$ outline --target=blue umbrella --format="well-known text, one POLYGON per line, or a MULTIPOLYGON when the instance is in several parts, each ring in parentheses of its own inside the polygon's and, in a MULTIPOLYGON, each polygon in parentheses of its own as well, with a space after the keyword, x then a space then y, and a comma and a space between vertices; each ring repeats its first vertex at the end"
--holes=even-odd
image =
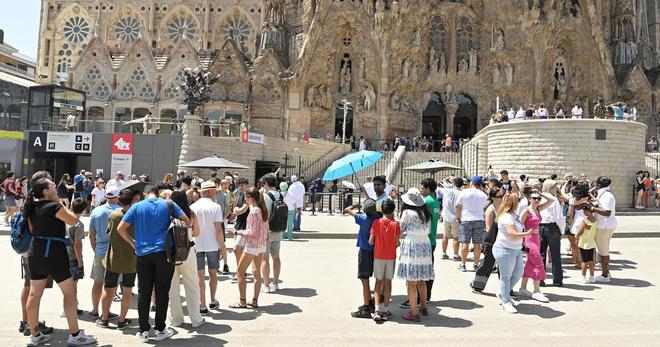
POLYGON ((344 157, 333 162, 333 163, 326 171, 322 179, 328 181, 337 179, 354 174, 374 164, 385 155, 381 154, 383 153, 371 151, 363 150, 358 152, 352 153, 344 157))

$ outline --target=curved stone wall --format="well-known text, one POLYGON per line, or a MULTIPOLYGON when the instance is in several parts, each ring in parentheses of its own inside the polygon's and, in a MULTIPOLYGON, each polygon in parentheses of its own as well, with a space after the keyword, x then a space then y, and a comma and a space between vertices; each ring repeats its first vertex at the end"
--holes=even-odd
POLYGON ((621 121, 588 119, 561 119, 557 120, 535 120, 501 123, 488 126, 478 133, 472 141, 480 145, 479 174, 497 173, 506 168, 513 177, 525 174, 533 178, 542 176, 546 177, 556 172, 561 180, 566 172, 571 172, 575 175, 586 173, 592 180, 604 174, 612 179, 612 188, 617 198, 617 207, 627 207, 631 205, 632 187, 635 171, 645 168, 644 155, 644 146, 647 127, 641 123, 621 121))

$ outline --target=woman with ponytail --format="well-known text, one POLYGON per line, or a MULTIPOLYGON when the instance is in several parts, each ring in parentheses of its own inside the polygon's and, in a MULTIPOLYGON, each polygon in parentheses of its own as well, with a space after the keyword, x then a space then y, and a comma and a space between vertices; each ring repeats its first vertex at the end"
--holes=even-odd
POLYGON ((250 207, 250 211, 248 216, 245 230, 237 230, 235 233, 242 236, 245 242, 245 248, 243 253, 240 258, 237 271, 238 282, 240 297, 240 302, 229 307, 234 308, 248 308, 246 307, 258 308, 258 298, 262 281, 260 271, 260 265, 264 254, 266 250, 269 228, 268 221, 268 215, 263 196, 256 188, 252 187, 245 193, 246 202, 250 207), (251 262, 254 279, 254 295, 252 300, 249 304, 246 299, 246 280, 245 273, 251 262))
POLYGON ((42 333, 39 328, 39 307, 41 298, 47 283, 47 279, 50 275, 59 286, 64 296, 64 307, 69 327, 69 337, 67 342, 69 346, 86 345, 96 343, 96 338, 86 335, 79 328, 77 318, 77 310, 76 293, 70 270, 65 236, 66 230, 66 224, 73 225, 77 224, 79 218, 73 213, 61 204, 55 184, 47 178, 41 177, 33 178, 31 189, 24 207, 25 217, 33 237, 28 254, 28 262, 31 282, 26 307, 31 334, 27 346, 35 346, 41 344, 51 339, 49 335, 42 333))

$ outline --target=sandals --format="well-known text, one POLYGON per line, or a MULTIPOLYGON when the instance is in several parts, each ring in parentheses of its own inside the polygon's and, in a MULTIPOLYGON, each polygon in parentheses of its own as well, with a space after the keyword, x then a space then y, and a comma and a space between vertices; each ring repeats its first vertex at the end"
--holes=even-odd
POLYGON ((229 308, 238 309, 247 309, 248 307, 248 305, 245 299, 240 299, 239 303, 234 304, 230 305, 229 304, 229 308))
POLYGON ((246 304, 250 307, 255 309, 259 308, 259 306, 257 301, 258 300, 253 298, 252 302, 246 304))

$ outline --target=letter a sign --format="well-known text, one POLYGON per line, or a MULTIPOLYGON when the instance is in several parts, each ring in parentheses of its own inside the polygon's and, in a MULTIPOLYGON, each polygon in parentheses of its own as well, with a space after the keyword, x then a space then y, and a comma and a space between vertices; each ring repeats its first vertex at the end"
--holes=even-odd
POLYGON ((28 150, 31 152, 43 152, 47 151, 46 145, 47 141, 47 132, 33 131, 29 132, 28 143, 28 150))

